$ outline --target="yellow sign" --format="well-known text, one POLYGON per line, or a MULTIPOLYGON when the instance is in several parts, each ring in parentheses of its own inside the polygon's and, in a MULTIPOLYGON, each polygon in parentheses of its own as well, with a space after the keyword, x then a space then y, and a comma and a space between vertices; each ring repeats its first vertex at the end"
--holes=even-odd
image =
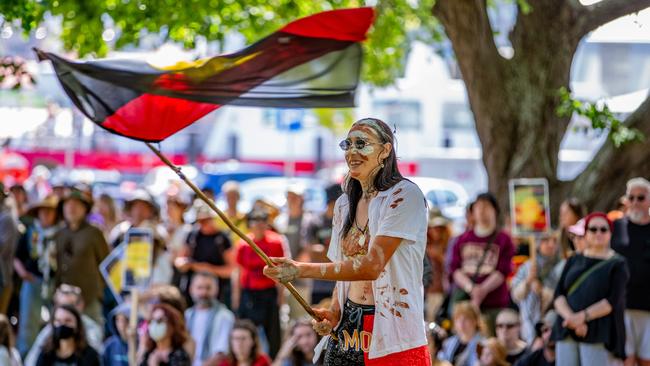
POLYGON ((123 268, 122 289, 129 289, 133 287, 144 288, 148 287, 152 273, 153 257, 153 232, 149 229, 129 229, 126 235, 126 244, 122 264, 123 268))

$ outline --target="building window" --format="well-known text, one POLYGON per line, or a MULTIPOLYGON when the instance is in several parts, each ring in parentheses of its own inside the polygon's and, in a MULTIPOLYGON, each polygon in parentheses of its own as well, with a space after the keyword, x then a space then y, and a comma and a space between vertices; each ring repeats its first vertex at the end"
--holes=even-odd
POLYGON ((417 101, 390 100, 386 101, 375 101, 373 104, 373 109, 376 115, 390 126, 398 129, 411 130, 418 130, 421 126, 421 104, 417 101))

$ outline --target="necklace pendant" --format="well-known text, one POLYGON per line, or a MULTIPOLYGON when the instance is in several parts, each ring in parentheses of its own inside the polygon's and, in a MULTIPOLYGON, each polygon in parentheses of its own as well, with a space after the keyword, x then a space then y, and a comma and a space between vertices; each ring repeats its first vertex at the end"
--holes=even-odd
POLYGON ((365 244, 365 234, 362 234, 359 238, 358 242, 360 247, 363 247, 365 244))

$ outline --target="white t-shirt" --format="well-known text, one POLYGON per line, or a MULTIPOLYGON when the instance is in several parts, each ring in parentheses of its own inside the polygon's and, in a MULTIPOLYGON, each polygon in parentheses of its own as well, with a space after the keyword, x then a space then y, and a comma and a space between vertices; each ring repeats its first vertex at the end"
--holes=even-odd
MULTIPOLYGON (((387 190, 378 192, 377 196, 371 200, 368 210, 370 241, 369 246, 373 246, 373 238, 377 236, 389 236, 403 239, 380 275, 372 284, 375 303, 375 312, 372 337, 368 357, 372 359, 422 346, 427 344, 423 313, 424 291, 422 282, 423 270, 423 258, 426 244, 427 212, 425 199, 418 186, 406 179, 387 190)), ((328 255, 332 262, 344 260, 340 237, 349 206, 347 195, 343 194, 335 203, 332 234, 328 255)), ((338 303, 343 307, 346 302, 350 281, 338 281, 337 286, 338 303)), ((316 359, 327 343, 329 336, 322 339, 316 350, 316 359)))

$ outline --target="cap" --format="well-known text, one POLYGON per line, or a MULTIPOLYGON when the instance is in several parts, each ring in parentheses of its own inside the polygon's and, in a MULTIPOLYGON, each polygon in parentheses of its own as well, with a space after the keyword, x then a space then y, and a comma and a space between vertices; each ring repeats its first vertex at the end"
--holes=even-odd
POLYGON ((268 221, 269 215, 267 211, 263 209, 259 208, 255 208, 247 214, 247 220, 250 221, 268 221))
POLYGON ((569 226, 567 230, 568 232, 577 236, 581 237, 585 235, 585 219, 580 219, 576 224, 569 226))
POLYGON ((92 207, 93 203, 92 197, 86 192, 74 189, 72 189, 59 203, 59 208, 62 208, 62 206, 66 201, 74 199, 80 201, 86 206, 87 212, 90 212, 92 207))
POLYGON ((227 181, 222 185, 221 190, 224 193, 234 192, 238 192, 240 191, 240 187, 238 182, 231 180, 227 181))
POLYGON ((139 201, 149 204, 152 208, 156 217, 159 213, 159 206, 155 201, 153 197, 148 191, 143 188, 138 188, 131 193, 128 198, 125 202, 124 209, 127 213, 130 210, 134 202, 139 201))
POLYGON ((440 209, 434 207, 429 211, 429 215, 428 226, 431 227, 442 227, 446 226, 451 222, 441 213, 440 209))
POLYGON ((210 208, 208 204, 203 201, 199 199, 197 199, 194 203, 194 207, 196 211, 196 220, 213 219, 217 217, 218 215, 215 211, 210 208))

